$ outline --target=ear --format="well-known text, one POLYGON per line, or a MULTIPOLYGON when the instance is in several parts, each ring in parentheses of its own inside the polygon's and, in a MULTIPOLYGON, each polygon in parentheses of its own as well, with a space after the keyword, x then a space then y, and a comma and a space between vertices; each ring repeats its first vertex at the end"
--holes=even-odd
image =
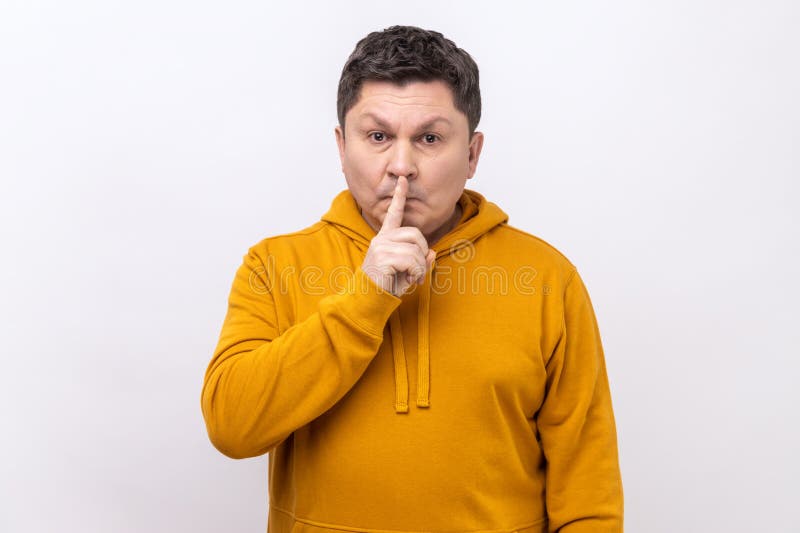
POLYGON ((468 172, 467 179, 471 179, 475 173, 482 148, 484 139, 483 132, 475 131, 472 136, 468 148, 469 159, 468 160, 468 172))
POLYGON ((345 138, 344 133, 341 127, 337 125, 335 128, 335 136, 339 152, 340 162, 342 166, 342 170, 344 171, 344 164, 345 142, 345 138))

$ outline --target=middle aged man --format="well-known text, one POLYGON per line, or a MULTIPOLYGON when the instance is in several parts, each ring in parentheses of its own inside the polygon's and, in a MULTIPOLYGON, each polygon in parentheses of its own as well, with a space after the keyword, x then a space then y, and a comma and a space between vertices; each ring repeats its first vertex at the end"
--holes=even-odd
POLYGON ((484 136, 476 130, 481 110, 477 67, 469 55, 439 33, 410 26, 394 26, 361 39, 343 69, 338 96, 339 126, 334 130, 347 185, 318 222, 297 232, 265 238, 250 248, 235 276, 219 341, 205 375, 201 403, 210 440, 229 458, 247 458, 269 453, 269 533, 328 532, 622 532, 623 498, 614 418, 602 344, 590 298, 575 266, 550 244, 508 224, 508 215, 464 184, 475 174, 484 136))

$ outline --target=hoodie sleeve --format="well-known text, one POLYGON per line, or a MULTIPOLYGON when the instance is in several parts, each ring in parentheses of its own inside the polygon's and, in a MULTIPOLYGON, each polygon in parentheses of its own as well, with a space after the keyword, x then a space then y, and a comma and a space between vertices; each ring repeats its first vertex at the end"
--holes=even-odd
POLYGON ((214 446, 226 456, 237 459, 259 456, 267 453, 292 433, 332 407, 359 379, 379 349, 386 321, 401 300, 374 283, 359 266, 351 276, 347 290, 323 297, 319 302, 317 311, 279 334, 276 305, 267 269, 255 249, 251 247, 235 275, 228 301, 228 308, 217 346, 205 373, 201 396, 201 408, 209 437, 214 446))
POLYGON ((600 334, 589 295, 578 272, 573 270, 564 290, 564 309, 561 336, 546 365, 546 396, 538 415, 538 427, 546 462, 546 501, 550 533, 621 533, 623 529, 623 490, 619 465, 615 421, 600 334))

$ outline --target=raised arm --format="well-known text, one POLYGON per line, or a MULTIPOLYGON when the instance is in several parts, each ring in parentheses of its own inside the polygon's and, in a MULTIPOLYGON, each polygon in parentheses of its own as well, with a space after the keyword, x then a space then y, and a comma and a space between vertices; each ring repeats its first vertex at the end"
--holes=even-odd
POLYGON ((317 311, 279 335, 276 306, 263 260, 251 248, 236 273, 229 296, 228 309, 217 346, 205 374, 201 396, 201 406, 209 437, 214 446, 225 455, 237 459, 266 454, 295 430, 324 413, 346 394, 364 372, 380 347, 386 321, 402 300, 390 293, 382 290, 358 267, 353 274, 349 291, 324 297, 320 300, 317 311))
POLYGON ((537 416, 539 430, 546 461, 546 500, 550 533, 621 533, 623 529, 623 490, 619 465, 615 421, 600 334, 589 295, 577 271, 573 271, 565 289, 562 334, 558 344, 546 363, 547 379, 546 398, 537 416))

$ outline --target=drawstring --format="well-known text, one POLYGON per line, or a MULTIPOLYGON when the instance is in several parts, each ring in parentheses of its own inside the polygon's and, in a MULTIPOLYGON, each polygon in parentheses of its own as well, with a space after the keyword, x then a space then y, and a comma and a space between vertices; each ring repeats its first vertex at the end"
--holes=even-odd
POLYGON ((430 377, 429 344, 429 313, 430 287, 431 283, 427 283, 419 298, 418 345, 418 384, 417 407, 429 407, 429 383, 430 377))
MULTIPOLYGON (((429 333, 430 294, 432 282, 433 271, 435 267, 435 261, 429 274, 429 278, 423 287, 420 295, 418 313, 418 381, 416 406, 421 407, 429 407, 430 376, 429 333)), ((407 362, 404 349, 401 321, 398 308, 391 314, 389 323, 394 363, 395 391, 395 412, 400 413, 408 412, 408 402, 409 388, 407 372, 407 362)))
POLYGON ((395 404, 395 412, 402 413, 408 412, 408 383, 406 361, 403 345, 402 330, 398 308, 390 315, 390 329, 394 363, 394 372, 396 389, 395 404))

